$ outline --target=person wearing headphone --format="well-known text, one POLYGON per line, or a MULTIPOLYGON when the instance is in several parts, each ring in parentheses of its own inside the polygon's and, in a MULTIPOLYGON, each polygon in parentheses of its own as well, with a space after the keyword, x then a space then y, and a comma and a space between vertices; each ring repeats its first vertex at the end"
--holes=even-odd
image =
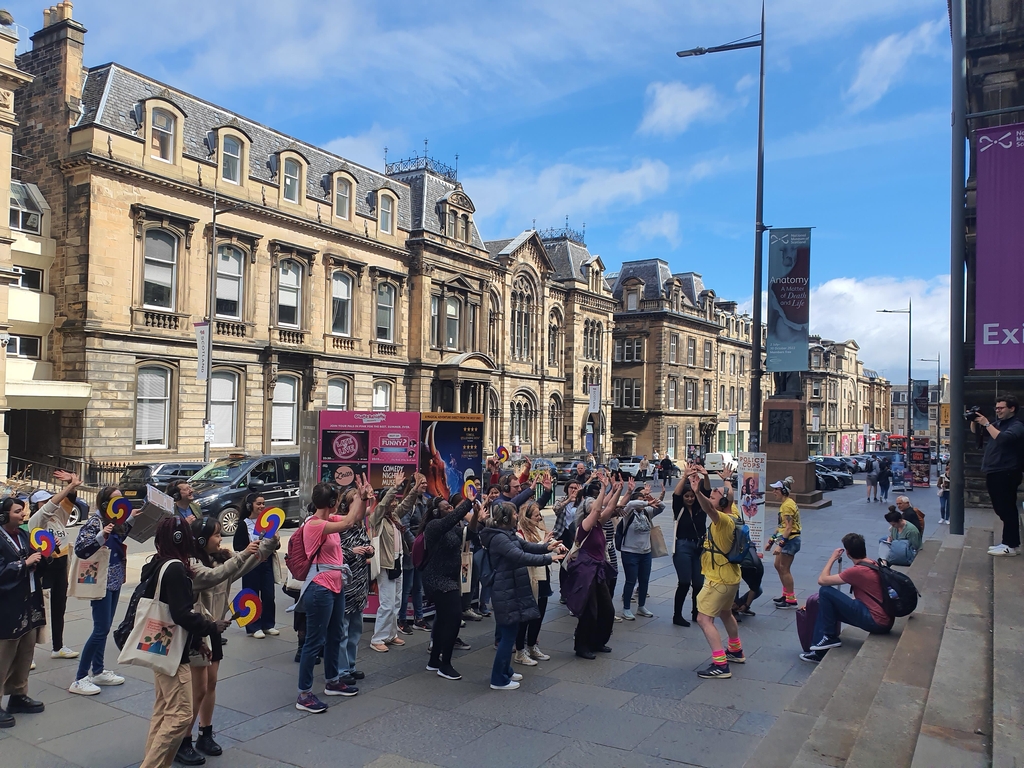
POLYGON ((15 725, 15 713, 40 713, 44 711, 44 704, 28 697, 28 678, 39 627, 45 624, 41 581, 35 573, 43 560, 41 553, 32 551, 28 534, 20 527, 28 518, 25 502, 13 497, 9 497, 0 502, 0 682, 3 686, 0 695, 9 694, 7 709, 0 708, 0 728, 9 728, 15 725))
MULTIPOLYGON (((276 620, 274 561, 270 558, 266 558, 248 570, 242 578, 242 587, 254 590, 262 601, 263 611, 259 620, 250 623, 245 628, 248 637, 263 639, 268 635, 276 636, 281 633, 275 626, 276 620)), ((243 518, 237 527, 232 540, 232 545, 235 552, 243 552, 251 543, 261 541, 255 530, 255 522, 266 507, 264 496, 257 493, 250 493, 245 499, 242 512, 243 518)))
POLYGON ((202 517, 201 507, 194 500, 194 492, 190 484, 183 480, 173 480, 166 486, 166 493, 174 500, 175 510, 189 525, 195 520, 202 517))
POLYGON ((779 575, 783 592, 782 597, 772 599, 778 609, 796 609, 798 602, 795 597, 795 588, 791 568, 794 558, 801 546, 801 532, 800 513, 797 505, 791 497, 792 476, 769 485, 775 492, 776 500, 781 502, 776 533, 769 540, 766 550, 773 551, 775 558, 775 567, 779 575))

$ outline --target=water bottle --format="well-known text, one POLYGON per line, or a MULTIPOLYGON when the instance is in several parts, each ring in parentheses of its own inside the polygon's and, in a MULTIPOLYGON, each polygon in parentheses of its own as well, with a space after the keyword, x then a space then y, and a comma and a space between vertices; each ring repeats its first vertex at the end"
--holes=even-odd
POLYGON ((888 594, 890 599, 894 600, 898 599, 898 594, 895 589, 891 587, 887 587, 888 594))

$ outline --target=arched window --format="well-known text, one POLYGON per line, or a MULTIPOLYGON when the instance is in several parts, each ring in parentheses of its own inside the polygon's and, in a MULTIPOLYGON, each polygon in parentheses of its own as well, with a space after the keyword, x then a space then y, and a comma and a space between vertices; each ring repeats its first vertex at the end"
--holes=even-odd
POLYGON ((459 217, 459 240, 468 243, 469 241, 469 219, 467 215, 464 214, 459 217))
POLYGON ((239 378, 238 374, 230 371, 215 371, 212 376, 211 383, 211 418, 214 428, 214 437, 210 445, 217 447, 233 447, 237 445, 236 436, 239 412, 238 408, 239 378))
POLYGON ((721 384, 719 392, 718 410, 725 410, 727 406, 726 401, 725 390, 725 386, 721 384))
POLYGON ((230 136, 225 136, 222 145, 222 176, 223 180, 236 184, 240 184, 241 180, 242 156, 242 144, 237 138, 230 136))
POLYGON ((745 390, 744 386, 739 388, 739 393, 738 410, 743 411, 745 408, 745 390))
POLYGON ((594 332, 594 358, 599 361, 601 361, 603 356, 603 327, 602 323, 598 322, 595 327, 594 332))
POLYGON ((332 276, 332 333, 336 335, 349 336, 351 332, 352 288, 352 281, 350 277, 341 271, 335 271, 332 276))
POLYGON ((381 232, 388 234, 393 234, 394 203, 394 199, 386 194, 379 195, 380 203, 379 223, 381 232))
POLYGON ((729 373, 732 375, 736 375, 736 365, 737 359, 735 354, 731 354, 730 357, 729 373))
POLYGON ((333 378, 328 380, 327 397, 327 410, 349 410, 349 380, 341 378, 333 378))
POLYGON ((395 290, 392 285, 383 282, 377 284, 376 297, 376 337, 377 341, 394 342, 395 297, 395 290))
POLYGON ((171 310, 175 309, 178 238, 168 232, 158 229, 150 229, 146 231, 144 249, 143 304, 147 307, 171 310))
POLYGON ((233 246, 223 245, 218 248, 216 287, 216 314, 221 317, 236 319, 241 319, 243 289, 243 273, 244 257, 242 251, 233 246))
POLYGON ((525 277, 519 277, 514 281, 511 299, 512 326, 511 343, 511 354, 514 359, 526 360, 530 358, 532 348, 531 329, 534 292, 531 284, 525 277))
POLYGON ((172 371, 164 366, 145 366, 139 368, 137 372, 136 403, 136 433, 135 442, 136 448, 167 448, 169 444, 172 371))
POLYGON ((392 389, 392 383, 385 381, 376 381, 373 383, 372 408, 375 411, 386 411, 391 409, 392 389))
POLYGON ((522 395, 517 395, 510 404, 510 438, 514 442, 517 437, 522 444, 532 444, 532 433, 535 417, 533 406, 529 399, 522 395))
POLYGON ((729 410, 735 410, 736 387, 729 387, 729 410))
POLYGON ((298 262, 290 259, 286 259, 280 262, 278 270, 278 326, 299 327, 301 319, 300 309, 301 301, 302 267, 298 262))
POLYGON ((557 444, 560 440, 562 419, 562 412, 561 401, 555 396, 551 396, 549 406, 549 439, 557 444))
POLYGON ((453 297, 448 297, 445 302, 445 344, 447 349, 454 350, 459 349, 460 323, 460 314, 461 306, 459 300, 453 297))
POLYGON ((500 308, 500 303, 493 295, 489 297, 488 314, 488 351, 491 357, 497 362, 498 358, 499 345, 498 340, 499 336, 500 308))
POLYGON ((286 200, 293 203, 300 203, 301 175, 301 166, 298 161, 289 158, 284 161, 284 182, 283 195, 286 200))
POLYGON ((336 216, 341 219, 350 220, 351 188, 351 182, 343 178, 338 178, 336 184, 336 216))
POLYGON ((170 112, 160 109, 154 109, 152 113, 151 144, 151 157, 167 162, 174 162, 174 146, 175 118, 170 112))
POLYGON ((299 385, 298 377, 290 375, 279 375, 275 386, 272 405, 271 442, 275 444, 295 444, 297 433, 299 385))

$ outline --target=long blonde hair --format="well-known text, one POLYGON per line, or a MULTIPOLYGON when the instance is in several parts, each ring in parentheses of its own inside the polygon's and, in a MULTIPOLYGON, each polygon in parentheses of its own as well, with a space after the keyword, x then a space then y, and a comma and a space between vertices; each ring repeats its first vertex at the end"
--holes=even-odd
POLYGON ((540 520, 535 520, 530 517, 530 514, 535 511, 539 511, 539 506, 534 500, 521 505, 519 517, 519 529, 523 534, 525 539, 534 543, 538 543, 543 541, 547 535, 547 531, 542 514, 540 520))

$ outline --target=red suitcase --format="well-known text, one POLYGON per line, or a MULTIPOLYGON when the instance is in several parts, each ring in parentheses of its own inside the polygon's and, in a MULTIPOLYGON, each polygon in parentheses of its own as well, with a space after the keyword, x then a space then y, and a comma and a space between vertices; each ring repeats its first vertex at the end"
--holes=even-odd
MULTIPOLYGON (((813 635, 818 613, 818 593, 814 593, 808 596, 804 607, 798 609, 796 613, 796 623, 799 639, 804 652, 810 652, 810 647, 815 641, 821 639, 813 637, 813 635)), ((833 635, 839 636, 841 629, 841 625, 838 621, 833 635)), ((842 559, 838 563, 840 573, 842 570, 842 559)))

